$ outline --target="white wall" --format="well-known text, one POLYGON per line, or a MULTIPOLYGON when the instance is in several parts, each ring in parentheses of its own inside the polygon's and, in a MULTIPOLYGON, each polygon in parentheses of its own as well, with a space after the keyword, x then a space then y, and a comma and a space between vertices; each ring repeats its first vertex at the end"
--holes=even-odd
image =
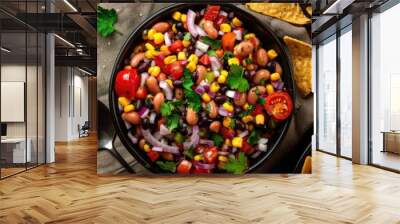
POLYGON ((88 78, 81 72, 75 68, 67 67, 56 67, 55 75, 56 80, 55 85, 55 123, 56 127, 55 138, 56 141, 67 141, 79 138, 78 125, 83 125, 85 121, 88 121, 88 78))

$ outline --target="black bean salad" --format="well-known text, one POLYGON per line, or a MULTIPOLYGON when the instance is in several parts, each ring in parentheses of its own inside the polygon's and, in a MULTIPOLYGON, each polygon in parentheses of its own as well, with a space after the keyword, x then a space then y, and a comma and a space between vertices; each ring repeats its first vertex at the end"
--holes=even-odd
POLYGON ((289 118, 293 109, 292 97, 286 92, 285 83, 281 80, 282 68, 276 59, 280 57, 275 50, 263 48, 259 38, 248 30, 241 20, 232 13, 224 12, 219 5, 210 5, 200 11, 173 12, 170 19, 158 22, 144 31, 141 43, 134 47, 131 57, 126 60, 126 66, 116 74, 115 91, 120 106, 121 116, 128 128, 131 141, 147 154, 150 160, 163 171, 182 174, 197 173, 227 173, 242 174, 248 170, 250 158, 255 159, 262 153, 267 151, 268 140, 275 132, 280 122, 289 118))

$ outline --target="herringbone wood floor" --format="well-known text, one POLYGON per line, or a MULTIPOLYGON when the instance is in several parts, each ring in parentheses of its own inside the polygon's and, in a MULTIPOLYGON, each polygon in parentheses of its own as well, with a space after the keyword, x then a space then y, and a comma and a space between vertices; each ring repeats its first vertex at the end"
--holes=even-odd
POLYGON ((101 177, 96 175, 96 145, 95 136, 80 141, 57 145, 57 163, 43 166, 4 180, 0 182, 0 223, 175 223, 312 223, 400 223, 400 175, 366 166, 353 165, 348 161, 317 152, 313 156, 313 175, 276 175, 223 178, 183 178, 163 177, 165 178, 101 177))

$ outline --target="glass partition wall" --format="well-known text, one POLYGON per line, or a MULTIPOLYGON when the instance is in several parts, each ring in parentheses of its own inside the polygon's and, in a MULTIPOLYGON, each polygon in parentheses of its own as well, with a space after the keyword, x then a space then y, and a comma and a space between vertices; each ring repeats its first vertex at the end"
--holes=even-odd
MULTIPOLYGON (((1 7, 3 3, 0 3, 0 40, 1 54, 0 58, 1 104, 0 109, 1 133, 0 156, 0 179, 4 178, 37 166, 41 164, 45 163, 45 69, 45 35, 39 31, 20 21, 17 17, 27 13, 16 12, 17 14, 7 12, 1 7)), ((39 1, 32 2, 18 1, 18 10, 30 13, 38 12, 39 8, 39 1)))

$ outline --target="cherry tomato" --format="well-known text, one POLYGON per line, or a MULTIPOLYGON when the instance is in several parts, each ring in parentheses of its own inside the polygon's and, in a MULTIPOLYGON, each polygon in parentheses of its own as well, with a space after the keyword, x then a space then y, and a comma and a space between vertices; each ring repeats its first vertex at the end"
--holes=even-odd
POLYGON ((164 61, 164 56, 160 54, 156 56, 155 55, 154 60, 155 64, 161 68, 165 67, 164 66, 164 62, 163 59, 164 61))
POLYGON ((117 74, 115 82, 115 90, 117 95, 125 97, 129 99, 132 99, 136 96, 136 92, 139 87, 140 83, 140 77, 137 73, 137 69, 124 69, 120 71, 117 74))
POLYGON ((261 104, 256 104, 255 108, 252 112, 252 116, 255 116, 259 114, 262 114, 264 109, 263 106, 259 105, 261 104))
POLYGON ((233 51, 235 44, 236 38, 236 34, 232 32, 228 32, 230 33, 225 33, 222 38, 222 48, 226 51, 233 51))
POLYGON ((254 149, 248 142, 246 137, 245 139, 243 139, 241 150, 242 151, 246 154, 251 154, 254 150, 254 149))
POLYGON ((152 162, 153 160, 153 162, 157 160, 159 156, 159 153, 158 152, 150 151, 148 152, 147 153, 147 154, 151 160, 152 162))
POLYGON ((181 40, 177 40, 173 42, 169 47, 169 51, 174 52, 172 53, 177 53, 182 51, 184 48, 184 46, 181 40))
POLYGON ((200 59, 199 61, 201 61, 199 62, 206 66, 210 64, 210 59, 208 55, 204 54, 200 59))
POLYGON ((136 93, 136 98, 141 99, 145 99, 147 96, 147 89, 145 87, 141 86, 142 87, 139 87, 136 93))
POLYGON ((192 167, 192 163, 190 161, 186 160, 182 160, 179 164, 177 168, 177 173, 182 174, 188 174, 190 171, 192 167))
POLYGON ((195 167, 195 169, 193 171, 194 174, 207 174, 211 173, 212 170, 208 169, 201 169, 197 167, 195 167))
POLYGON ((220 6, 214 5, 209 5, 206 10, 203 18, 207 20, 213 21, 218 17, 220 9, 220 6))
POLYGON ((221 24, 225 22, 227 17, 223 15, 218 15, 217 19, 214 21, 214 23, 215 27, 219 27, 221 24))
POLYGON ((184 70, 183 66, 178 62, 180 61, 177 61, 170 64, 165 65, 165 72, 170 75, 171 75, 174 80, 176 80, 182 77, 184 70))
POLYGON ((216 160, 218 156, 218 151, 216 147, 214 146, 215 147, 210 147, 206 149, 203 153, 204 161, 207 163, 214 163, 216 160))
POLYGON ((225 139, 228 138, 228 139, 232 139, 234 137, 235 133, 235 131, 234 130, 230 128, 222 127, 221 129, 221 133, 225 139))
POLYGON ((266 99, 265 108, 267 111, 275 120, 280 121, 287 119, 291 114, 293 109, 293 103, 291 98, 289 94, 285 92, 276 92, 267 96, 266 99))

